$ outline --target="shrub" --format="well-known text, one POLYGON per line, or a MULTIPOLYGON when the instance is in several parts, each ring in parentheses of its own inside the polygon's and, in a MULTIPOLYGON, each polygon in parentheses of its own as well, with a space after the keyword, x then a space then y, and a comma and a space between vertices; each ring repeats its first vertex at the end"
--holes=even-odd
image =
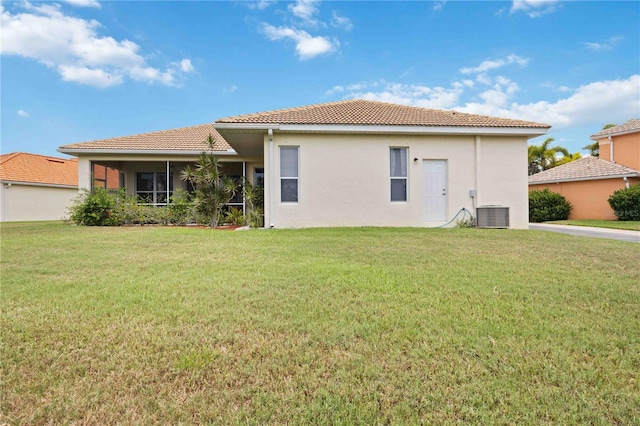
POLYGON ((121 224, 118 215, 113 213, 116 208, 118 195, 104 188, 95 188, 91 191, 85 190, 74 200, 68 211, 70 220, 78 225, 93 226, 108 226, 121 224))
POLYGON ((620 221, 636 221, 640 220, 640 183, 626 188, 617 190, 608 198, 608 202, 617 218, 620 221))
POLYGON ((255 228, 262 228, 264 224, 264 217, 262 209, 258 208, 256 208, 256 209, 250 212, 248 216, 248 220, 250 227, 255 228))
POLYGON ((246 225, 246 219, 241 209, 234 207, 232 207, 225 213, 223 221, 226 223, 233 225, 237 225, 242 226, 246 225))
POLYGON ((176 189, 170 199, 170 203, 168 207, 168 219, 170 223, 178 225, 184 225, 196 221, 193 204, 190 193, 182 189, 176 189))
POLYGON ((572 209, 572 205, 567 201, 565 197, 560 194, 546 190, 533 190, 529 192, 529 220, 535 223, 558 220, 567 220, 572 209))

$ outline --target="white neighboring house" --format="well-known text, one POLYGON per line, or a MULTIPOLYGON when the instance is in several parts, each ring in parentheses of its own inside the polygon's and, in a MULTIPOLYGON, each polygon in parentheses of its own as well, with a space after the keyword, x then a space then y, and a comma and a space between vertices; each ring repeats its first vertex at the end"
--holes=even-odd
MULTIPOLYGON (((254 182, 259 178, 264 181, 265 226, 280 228, 341 226, 396 226, 429 227, 447 225, 462 207, 472 211, 481 205, 499 205, 509 208, 508 227, 522 229, 528 228, 527 139, 546 134, 550 126, 535 122, 500 118, 362 100, 348 100, 223 118, 210 124, 61 146, 58 151, 79 157, 79 188, 90 188, 96 165, 119 169, 121 178, 120 183, 147 203, 165 206, 175 187, 188 189, 178 177, 181 169, 197 160, 198 154, 207 149, 205 142, 208 134, 213 135, 213 150, 223 164, 223 173, 238 178, 245 177, 254 182)), ((238 207, 245 208, 242 198, 234 201, 238 207)))
POLYGON ((66 212, 72 201, 78 194, 78 174, 77 159, 68 159, 18 152, 0 155, 0 222, 22 221, 61 220, 66 216, 66 212))

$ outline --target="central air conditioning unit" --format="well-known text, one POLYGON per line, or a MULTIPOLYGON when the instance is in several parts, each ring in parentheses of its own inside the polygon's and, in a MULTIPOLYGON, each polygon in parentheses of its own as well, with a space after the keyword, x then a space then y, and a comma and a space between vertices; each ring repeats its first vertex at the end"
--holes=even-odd
POLYGON ((476 209, 477 219, 477 228, 509 228, 509 207, 490 205, 480 206, 476 209))

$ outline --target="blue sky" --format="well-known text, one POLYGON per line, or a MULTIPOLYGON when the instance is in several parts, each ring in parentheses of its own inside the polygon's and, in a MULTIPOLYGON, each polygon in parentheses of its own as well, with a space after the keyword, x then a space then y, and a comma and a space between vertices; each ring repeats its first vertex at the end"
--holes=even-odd
POLYGON ((543 122, 553 125, 547 136, 531 140, 535 144, 550 136, 574 153, 592 141, 588 138, 605 124, 640 118, 640 2, 481 1, 367 2, 272 1, 128 2, 122 1, 71 0, 54 2, 2 1, 1 6, 1 153, 20 151, 56 156, 59 145, 206 123, 227 116, 355 98, 377 100, 543 122))

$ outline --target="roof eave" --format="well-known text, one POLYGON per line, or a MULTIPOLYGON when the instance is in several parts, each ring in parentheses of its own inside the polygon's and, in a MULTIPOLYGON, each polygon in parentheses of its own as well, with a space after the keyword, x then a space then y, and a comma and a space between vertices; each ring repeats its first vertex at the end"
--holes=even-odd
POLYGON ((630 130, 618 132, 607 134, 605 134, 598 136, 595 134, 591 136, 590 137, 591 140, 597 141, 600 139, 617 136, 621 136, 623 135, 636 133, 640 133, 640 129, 634 129, 630 130))
MULTIPOLYGON (((84 154, 115 154, 113 153, 131 155, 199 155, 203 152, 207 152, 206 148, 202 150, 143 150, 145 149, 130 150, 111 148, 112 149, 100 148, 68 148, 60 147, 56 151, 63 153, 76 156, 84 154)), ((219 156, 230 155, 228 156, 237 155, 236 151, 232 149, 222 151, 213 151, 214 154, 219 156)))
POLYGON ((539 185, 559 183, 564 183, 582 181, 602 180, 611 179, 619 179, 633 177, 640 177, 640 173, 629 173, 627 174, 613 175, 590 177, 581 178, 561 179, 556 179, 534 182, 529 182, 528 185, 539 185))
POLYGON ((287 124, 265 123, 214 123, 214 127, 220 131, 266 131, 270 129, 281 132, 294 133, 333 133, 370 134, 374 133, 381 134, 421 134, 446 135, 450 134, 487 135, 503 135, 535 137, 546 134, 549 128, 545 127, 494 127, 466 126, 420 126, 414 125, 410 126, 400 125, 350 125, 328 124, 287 124))
POLYGON ((58 188, 73 189, 77 189, 77 184, 73 185, 69 184, 60 184, 52 183, 32 182, 22 181, 7 179, 0 179, 1 184, 7 184, 25 186, 32 186, 49 187, 58 188))

